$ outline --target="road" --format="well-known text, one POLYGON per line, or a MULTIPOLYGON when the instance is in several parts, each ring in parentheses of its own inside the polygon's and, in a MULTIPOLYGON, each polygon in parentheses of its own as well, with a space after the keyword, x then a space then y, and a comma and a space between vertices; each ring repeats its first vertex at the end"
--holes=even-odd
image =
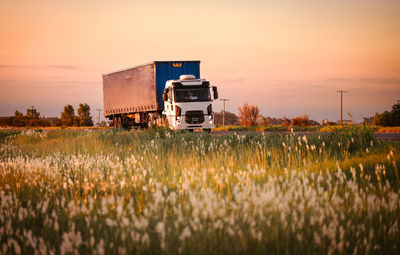
MULTIPOLYGON (((400 142, 400 133, 385 133, 375 132, 374 134, 377 139, 384 140, 396 141, 400 142)), ((304 131, 295 132, 296 135, 298 135, 315 136, 320 135, 326 135, 330 133, 322 132, 316 132, 304 131)), ((235 133, 240 134, 244 134, 249 132, 247 131, 212 131, 213 136, 214 135, 220 135, 233 134, 235 133)), ((283 133, 281 132, 263 131, 259 131, 259 133, 263 133, 266 135, 271 135, 283 133)))
POLYGON ((374 133, 377 139, 384 140, 388 140, 400 142, 400 133, 382 133, 376 132, 374 133))

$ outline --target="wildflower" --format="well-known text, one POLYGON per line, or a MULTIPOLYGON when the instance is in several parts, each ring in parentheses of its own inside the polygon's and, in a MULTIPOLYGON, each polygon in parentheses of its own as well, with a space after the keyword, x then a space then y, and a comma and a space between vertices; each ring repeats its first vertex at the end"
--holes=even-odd
POLYGON ((105 222, 107 226, 112 227, 114 226, 114 223, 116 225, 112 219, 106 218, 105 222))
POLYGON ((179 237, 180 240, 183 241, 187 238, 190 238, 191 234, 191 232, 189 228, 190 227, 185 227, 180 236, 179 237))
POLYGON ((54 226, 55 233, 56 232, 60 231, 59 230, 59 225, 57 221, 55 221, 54 226))
POLYGON ((165 234, 165 226, 163 222, 159 222, 159 224, 158 222, 155 228, 156 232, 157 232, 161 235, 164 236, 165 234))
POLYGON ((150 242, 150 239, 148 233, 144 233, 144 234, 141 239, 141 243, 146 246, 148 246, 150 242))

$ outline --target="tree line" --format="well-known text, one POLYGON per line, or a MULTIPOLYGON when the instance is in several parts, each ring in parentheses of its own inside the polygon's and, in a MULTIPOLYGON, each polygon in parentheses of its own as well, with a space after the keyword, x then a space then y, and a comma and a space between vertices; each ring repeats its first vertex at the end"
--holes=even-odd
MULTIPOLYGON (((310 125, 320 125, 317 121, 309 119, 308 115, 303 115, 294 117, 290 119, 285 117, 281 118, 264 117, 260 113, 258 106, 245 103, 242 107, 238 107, 238 116, 230 112, 225 111, 225 125, 232 125, 253 126, 260 125, 258 126, 279 125, 307 126, 310 125)), ((372 124, 378 126, 400 126, 400 100, 398 100, 396 104, 393 105, 391 111, 386 111, 382 113, 376 113, 375 116, 368 118, 364 118, 364 124, 372 124)), ((215 124, 219 126, 223 124, 223 112, 219 113, 215 113, 215 124)), ((336 123, 333 122, 329 122, 328 125, 336 123)))
POLYGON ((94 126, 93 122, 92 117, 90 113, 90 106, 85 103, 80 103, 77 111, 77 115, 75 115, 75 110, 71 104, 65 105, 60 117, 45 117, 41 116, 39 112, 34 107, 27 109, 25 115, 19 111, 15 111, 14 116, 6 117, 0 117, 0 126, 27 127, 52 127, 89 126, 94 126))
POLYGON ((398 100, 397 103, 392 106, 392 110, 390 111, 385 111, 381 114, 377 113, 371 118, 370 118, 373 125, 384 126, 400 126, 400 100, 398 100))
POLYGON ((214 121, 215 125, 219 126, 223 125, 223 118, 225 119, 224 122, 225 125, 233 125, 252 126, 285 125, 305 126, 312 125, 320 125, 317 121, 312 120, 308 118, 308 115, 297 116, 291 119, 284 117, 283 118, 265 117, 261 115, 258 106, 245 103, 242 107, 238 107, 238 115, 231 112, 225 111, 225 113, 221 112, 220 113, 214 112, 214 121))

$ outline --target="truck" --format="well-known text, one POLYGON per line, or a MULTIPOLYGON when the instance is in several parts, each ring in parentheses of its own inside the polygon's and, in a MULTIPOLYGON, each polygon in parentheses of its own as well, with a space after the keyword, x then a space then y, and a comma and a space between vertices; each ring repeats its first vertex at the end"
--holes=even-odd
POLYGON ((214 126, 214 120, 212 108, 212 101, 218 98, 218 91, 216 86, 211 86, 209 81, 200 77, 200 61, 154 61, 149 63, 103 75, 103 85, 104 117, 111 121, 114 128, 148 128, 156 126, 165 126, 175 129, 183 129, 191 131, 198 128, 209 133, 214 126))

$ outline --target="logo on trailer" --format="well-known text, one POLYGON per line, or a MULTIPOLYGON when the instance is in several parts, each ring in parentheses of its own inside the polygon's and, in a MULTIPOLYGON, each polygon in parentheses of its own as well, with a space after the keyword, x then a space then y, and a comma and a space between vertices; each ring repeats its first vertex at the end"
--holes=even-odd
POLYGON ((181 67, 182 65, 182 63, 173 63, 172 66, 175 67, 181 67))

